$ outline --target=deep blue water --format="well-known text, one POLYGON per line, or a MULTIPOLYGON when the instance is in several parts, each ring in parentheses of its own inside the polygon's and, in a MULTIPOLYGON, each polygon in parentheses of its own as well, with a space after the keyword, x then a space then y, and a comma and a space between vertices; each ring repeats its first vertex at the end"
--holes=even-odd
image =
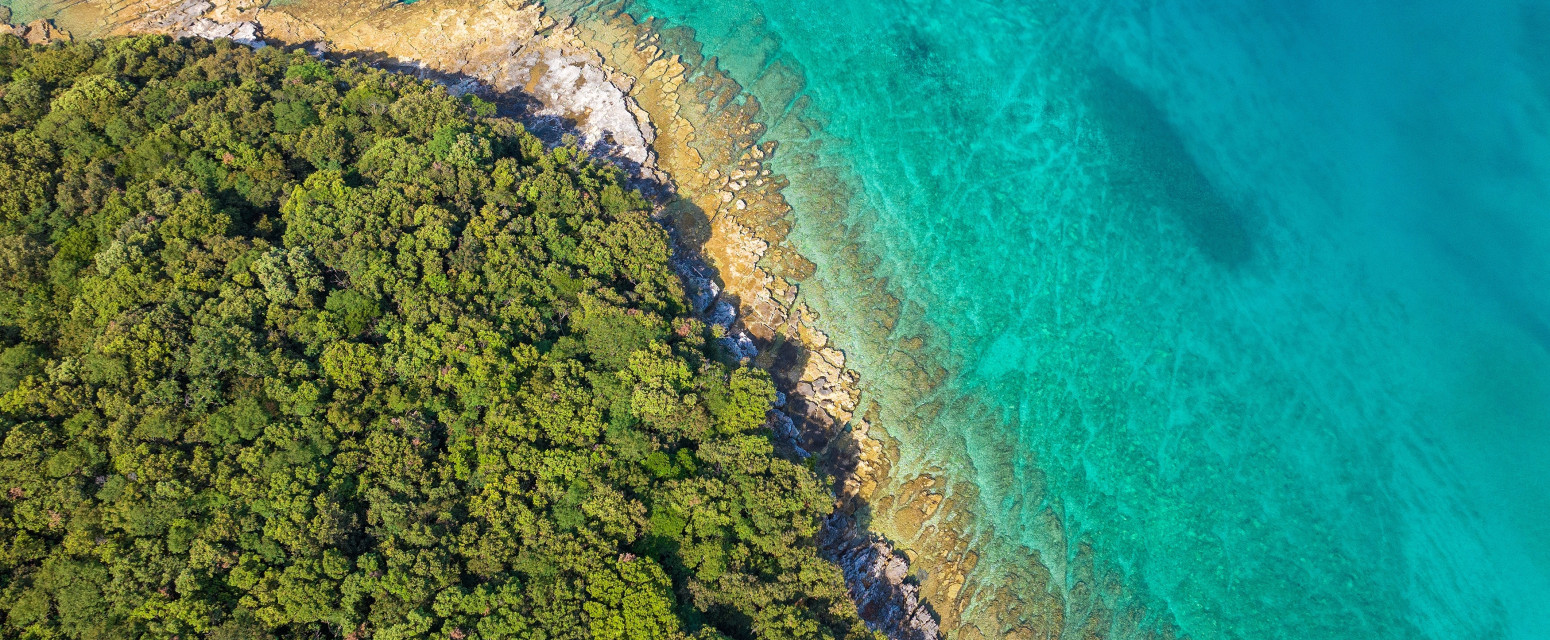
POLYGON ((820 266, 803 294, 826 318, 884 410, 883 423, 900 442, 899 477, 936 466, 979 486, 973 505, 984 574, 1041 557, 1061 590, 1073 587, 1065 566, 1082 540, 1147 603, 1152 621, 1170 617, 1194 638, 1550 638, 1550 40, 1550 5, 1540 2, 1182 0, 1106 2, 783 0, 641 0, 632 11, 691 27, 721 65, 763 102, 771 137, 784 143, 775 167, 791 176, 796 245, 820 266), (888 349, 919 334, 950 371, 947 383, 923 398, 891 382, 888 349), (864 275, 884 275, 906 312, 889 336, 871 335, 853 284, 864 275), (877 261, 868 274, 852 273, 818 212, 840 207, 862 251, 877 261), (819 183, 836 175, 857 197, 837 203, 819 183), (948 407, 922 423, 917 407, 948 407))

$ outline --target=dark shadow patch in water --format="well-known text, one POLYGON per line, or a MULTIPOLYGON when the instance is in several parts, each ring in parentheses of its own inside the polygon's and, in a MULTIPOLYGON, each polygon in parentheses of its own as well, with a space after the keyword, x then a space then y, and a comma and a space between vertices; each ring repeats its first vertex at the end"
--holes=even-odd
POLYGON ((892 64, 898 65, 880 76, 894 95, 907 96, 907 100, 934 100, 942 96, 951 96, 944 102, 952 122, 965 123, 975 122, 974 113, 979 105, 970 97, 984 93, 978 88, 964 86, 965 76, 954 69, 941 53, 943 46, 934 40, 932 34, 914 23, 915 17, 905 17, 898 23, 887 26, 886 41, 892 64))
POLYGON ((1188 152, 1180 136, 1163 113, 1143 91, 1111 69, 1099 66, 1092 71, 1088 101, 1114 153, 1132 173, 1118 177, 1136 186, 1143 201, 1163 208, 1173 213, 1188 231, 1198 249, 1213 262, 1230 267, 1239 267, 1253 256, 1253 245, 1248 221, 1241 210, 1226 199, 1204 174, 1197 162, 1188 152))
POLYGON ((936 53, 932 44, 920 30, 910 25, 901 25, 894 28, 893 39, 893 50, 907 70, 918 75, 923 74, 935 76, 941 75, 936 53))

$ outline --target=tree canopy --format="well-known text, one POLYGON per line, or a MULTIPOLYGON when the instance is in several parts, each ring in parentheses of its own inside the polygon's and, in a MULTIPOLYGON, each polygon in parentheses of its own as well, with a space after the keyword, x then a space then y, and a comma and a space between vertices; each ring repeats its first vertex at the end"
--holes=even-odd
POLYGON ((37 47, 0 36, 0 490, 0 605, 4 637, 52 638, 869 638, 834 566, 819 559, 811 540, 833 500, 811 470, 775 455, 764 422, 775 392, 766 374, 719 358, 705 325, 687 316, 667 237, 615 169, 594 165, 573 147, 550 149, 476 98, 454 98, 440 85, 350 62, 324 62, 295 51, 143 36, 37 47))

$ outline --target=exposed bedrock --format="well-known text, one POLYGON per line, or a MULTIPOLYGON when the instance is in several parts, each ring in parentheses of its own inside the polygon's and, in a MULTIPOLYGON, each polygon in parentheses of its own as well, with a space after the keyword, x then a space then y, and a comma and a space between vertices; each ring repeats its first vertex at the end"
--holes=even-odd
POLYGON ((864 619, 893 640, 925 640, 939 638, 939 624, 920 597, 919 586, 907 579, 908 561, 888 544, 869 532, 856 530, 854 518, 840 511, 829 518, 821 534, 820 544, 846 575, 848 587, 864 619))
POLYGON ((271 8, 240 0, 140 0, 132 9, 113 14, 126 21, 111 28, 115 31, 164 33, 178 37, 224 38, 259 47, 267 39, 278 43, 310 45, 315 52, 360 57, 374 64, 442 81, 455 93, 475 93, 502 100, 507 114, 518 118, 549 144, 558 144, 569 133, 585 151, 624 168, 646 192, 656 192, 665 178, 658 170, 652 143, 655 136, 647 116, 627 93, 630 80, 605 71, 595 51, 570 43, 563 30, 534 3, 427 0, 415 4, 299 3, 271 8))
POLYGON ((12 14, 10 7, 0 6, 0 33, 11 33, 31 44, 40 45, 46 45, 56 41, 71 41, 71 32, 56 27, 51 20, 43 19, 37 19, 25 24, 9 24, 12 14))

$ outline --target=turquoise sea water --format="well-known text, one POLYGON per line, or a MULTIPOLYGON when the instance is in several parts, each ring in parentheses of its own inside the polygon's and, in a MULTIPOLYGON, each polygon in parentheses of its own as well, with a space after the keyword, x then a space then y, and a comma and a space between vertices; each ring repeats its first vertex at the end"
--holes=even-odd
POLYGON ((762 100, 771 137, 784 143, 775 167, 791 176, 796 245, 820 267, 803 292, 846 346, 900 448, 900 476, 937 466, 978 485, 973 531, 988 568, 1044 560, 1062 591, 1075 588, 1065 568, 1081 540, 1147 604, 1146 625, 1170 618, 1194 638, 1550 638, 1550 43, 1550 3, 1229 0, 1012 2, 1004 0, 641 0, 631 10, 692 28, 721 66, 762 100), (887 337, 871 336, 840 248, 855 243, 903 303, 904 315, 887 337), (948 369, 948 381, 924 398, 890 383, 889 345, 917 334, 948 369), (838 207, 852 230, 841 244, 816 213, 838 207), (813 181, 838 176, 856 197, 839 203, 813 181))

